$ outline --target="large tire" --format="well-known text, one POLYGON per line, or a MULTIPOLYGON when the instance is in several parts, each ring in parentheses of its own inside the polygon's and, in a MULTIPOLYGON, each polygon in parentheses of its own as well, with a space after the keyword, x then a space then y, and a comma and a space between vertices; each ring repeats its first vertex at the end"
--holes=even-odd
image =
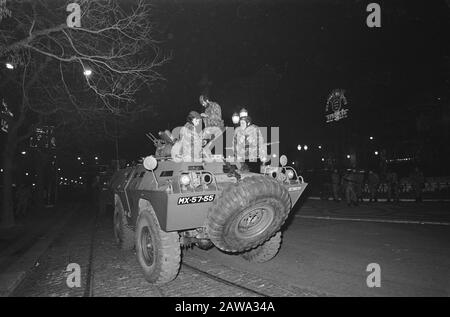
POLYGON ((206 228, 209 237, 216 247, 225 251, 232 252, 243 252, 255 248, 265 242, 279 230, 285 221, 289 213, 291 206, 291 202, 289 194, 286 188, 272 178, 265 176, 252 176, 244 179, 239 183, 231 185, 224 189, 219 199, 216 200, 209 213, 206 222, 206 228))
POLYGON ((146 280, 153 284, 162 284, 172 281, 177 275, 179 270, 181 258, 181 250, 178 232, 165 232, 161 230, 156 217, 152 208, 150 206, 150 210, 143 210, 138 217, 136 231, 136 252, 138 261, 143 270, 144 275, 146 280))
POLYGON ((281 243, 282 238, 281 237, 281 232, 277 232, 274 236, 263 244, 254 249, 253 249, 243 254, 242 253, 242 257, 247 260, 253 262, 263 263, 268 261, 275 257, 279 250, 281 243))
POLYGON ((135 235, 133 230, 128 226, 128 222, 126 218, 122 203, 119 198, 116 198, 114 211, 113 218, 113 226, 114 236, 117 243, 121 249, 126 250, 131 250, 134 248, 135 240, 135 235))

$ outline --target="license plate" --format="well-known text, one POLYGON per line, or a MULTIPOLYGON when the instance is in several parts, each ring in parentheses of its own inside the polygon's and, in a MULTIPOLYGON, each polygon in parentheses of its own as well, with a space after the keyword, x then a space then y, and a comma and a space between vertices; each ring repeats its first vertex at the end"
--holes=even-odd
POLYGON ((297 191, 301 190, 301 187, 291 187, 287 190, 290 191, 297 191))
POLYGON ((211 194, 209 195, 203 195, 184 197, 179 197, 177 204, 178 205, 192 204, 199 203, 212 202, 215 198, 215 194, 211 194))

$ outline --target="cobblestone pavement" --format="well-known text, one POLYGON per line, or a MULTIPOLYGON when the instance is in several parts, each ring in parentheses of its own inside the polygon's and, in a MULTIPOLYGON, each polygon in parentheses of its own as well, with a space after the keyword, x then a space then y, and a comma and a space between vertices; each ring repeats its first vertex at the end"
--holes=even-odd
POLYGON ((48 208, 30 215, 28 218, 22 219, 18 226, 9 230, 0 230, 0 273, 5 271, 8 267, 22 256, 26 252, 35 245, 36 241, 42 239, 44 235, 49 233, 51 229, 58 225, 58 222, 64 219, 69 210, 73 210, 79 207, 75 204, 71 204, 69 205, 64 205, 57 209, 53 208, 48 208))
POLYGON ((75 263, 79 264, 82 272, 87 272, 89 265, 89 255, 94 218, 95 214, 92 208, 80 208, 79 212, 72 216, 67 225, 45 253, 41 256, 34 269, 16 290, 12 296, 36 296, 51 297, 55 296, 62 297, 80 297, 84 295, 87 275, 81 274, 81 287, 77 287, 71 288, 67 286, 66 281, 70 272, 65 271, 70 263, 75 263))
POLYGON ((267 279, 259 275, 223 265, 206 254, 189 250, 183 250, 183 264, 176 279, 168 284, 156 286, 148 283, 144 278, 134 252, 121 250, 115 245, 112 230, 112 220, 110 216, 100 216, 95 223, 95 214, 92 208, 87 208, 74 217, 66 229, 41 258, 38 265, 30 275, 19 287, 13 295, 18 296, 94 296, 107 297, 111 296, 168 297, 246 297, 272 296, 281 297, 316 296, 320 294, 301 289, 287 289, 275 281, 267 279), (70 272, 65 272, 69 263, 76 263, 80 265, 81 271, 81 287, 68 288, 66 282, 70 272), (92 252, 92 266, 89 266, 92 240, 94 242, 92 252), (89 279, 89 269, 93 275, 89 279))
POLYGON ((274 282, 253 274, 222 265, 207 256, 202 257, 189 250, 184 250, 182 262, 188 265, 182 265, 176 280, 164 285, 155 286, 146 282, 133 252, 120 250, 114 245, 111 220, 103 219, 100 223, 96 233, 94 259, 94 273, 93 296, 133 296, 204 297, 238 297, 243 296, 248 297, 261 296, 245 289, 246 288, 268 296, 286 297, 299 296, 312 296, 312 293, 302 290, 297 293, 286 289, 274 282), (206 276, 190 267, 199 269, 220 279, 243 286, 244 289, 227 284, 222 281, 206 276))

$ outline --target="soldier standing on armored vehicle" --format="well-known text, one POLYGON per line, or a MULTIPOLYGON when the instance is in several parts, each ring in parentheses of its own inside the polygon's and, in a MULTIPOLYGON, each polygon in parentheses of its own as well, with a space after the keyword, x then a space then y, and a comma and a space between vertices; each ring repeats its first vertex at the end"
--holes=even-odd
POLYGON ((219 104, 210 100, 206 95, 201 95, 199 99, 201 104, 205 109, 204 113, 201 113, 205 127, 203 131, 204 146, 207 148, 204 153, 207 157, 210 147, 214 148, 212 141, 218 138, 225 131, 224 122, 222 119, 221 108, 219 104), (206 146, 207 143, 211 143, 210 145, 206 146))
POLYGON ((240 162, 244 162, 251 171, 259 171, 259 168, 261 161, 265 161, 267 152, 262 134, 259 128, 251 122, 250 116, 240 117, 240 126, 236 128, 233 140, 233 147, 236 159, 240 162))
POLYGON ((218 103, 210 101, 208 97, 204 95, 201 95, 199 99, 201 104, 205 109, 204 113, 200 114, 202 115, 205 126, 205 130, 206 129, 210 127, 217 127, 222 130, 224 129, 224 121, 222 120, 221 109, 220 105, 218 103))
POLYGON ((180 133, 180 145, 179 143, 180 150, 180 154, 183 161, 188 162, 192 162, 195 160, 201 160, 202 143, 201 118, 200 114, 195 111, 191 111, 187 117, 187 121, 183 128, 181 128, 180 133))

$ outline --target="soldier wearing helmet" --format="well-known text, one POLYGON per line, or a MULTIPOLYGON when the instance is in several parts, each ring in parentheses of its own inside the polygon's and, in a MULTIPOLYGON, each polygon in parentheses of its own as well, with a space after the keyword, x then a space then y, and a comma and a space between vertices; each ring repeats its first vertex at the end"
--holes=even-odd
MULTIPOLYGON (((265 162, 267 153, 266 146, 264 139, 260 130, 256 125, 252 124, 250 116, 245 116, 240 118, 240 126, 236 128, 233 140, 233 147, 236 159, 241 162, 246 162, 249 166, 253 166, 255 163, 259 166, 258 159, 265 162)), ((255 170, 258 168, 254 166, 255 170)))
POLYGON ((199 113, 195 111, 191 111, 188 115, 186 124, 181 128, 180 133, 180 140, 176 146, 174 146, 177 150, 176 154, 182 157, 182 160, 188 162, 201 159, 202 143, 201 121, 201 117, 199 113))

